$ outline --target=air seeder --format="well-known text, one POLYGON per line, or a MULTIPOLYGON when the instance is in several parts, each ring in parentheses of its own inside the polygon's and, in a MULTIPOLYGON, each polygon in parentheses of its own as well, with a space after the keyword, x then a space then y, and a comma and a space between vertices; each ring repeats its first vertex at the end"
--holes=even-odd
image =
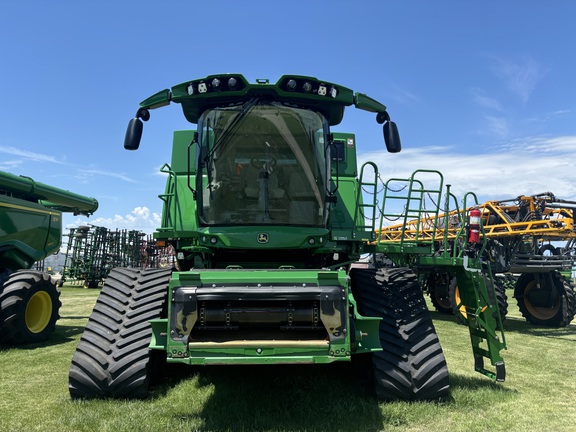
MULTIPOLYGON (((484 268, 473 247, 460 256, 435 255, 432 243, 389 243, 377 241, 374 226, 379 207, 376 196, 380 186, 377 166, 369 161, 358 170, 355 135, 330 131, 341 122, 346 105, 377 114, 376 119, 383 127, 388 152, 400 152, 398 131, 381 102, 342 86, 305 76, 283 76, 275 85, 264 79, 251 84, 243 76, 229 73, 186 82, 151 96, 141 103, 135 118, 130 121, 124 145, 128 150, 137 150, 148 111, 175 103, 181 104, 185 118, 197 129, 174 132, 171 162, 160 169, 168 176, 165 192, 159 196, 163 203, 162 225, 155 234, 157 241, 171 245, 176 251, 177 268, 169 270, 114 269, 108 277, 73 358, 68 382, 72 398, 145 397, 150 380, 160 374, 162 365, 318 364, 349 361, 356 356, 370 360, 377 395, 385 399, 439 399, 450 391, 446 363, 413 268, 417 264, 422 271, 441 265, 458 278, 464 296, 474 299, 476 307, 468 316, 476 370, 502 382, 505 374, 500 350, 505 347, 504 336, 497 333, 499 314, 486 289, 484 268), (363 254, 384 253, 392 263, 388 268, 372 269, 355 265, 363 254), (374 194, 373 201, 363 199, 363 190, 374 194), (492 371, 483 367, 486 357, 494 367, 492 371)), ((404 180, 406 196, 393 198, 401 203, 398 218, 420 218, 424 196, 433 195, 439 203, 445 191, 441 173, 421 171, 404 180), (420 176, 435 178, 435 187, 424 186, 420 176)))

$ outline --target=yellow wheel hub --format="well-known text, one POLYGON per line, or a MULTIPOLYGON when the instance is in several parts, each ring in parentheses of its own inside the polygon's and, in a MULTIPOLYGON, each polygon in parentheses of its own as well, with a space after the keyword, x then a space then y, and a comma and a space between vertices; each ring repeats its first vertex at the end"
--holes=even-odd
POLYGON ((45 329, 49 324, 52 313, 52 309, 53 307, 50 295, 44 291, 39 291, 31 297, 26 307, 25 316, 25 322, 29 331, 33 333, 39 333, 45 329))
POLYGON ((459 290, 457 286, 455 289, 455 296, 454 294, 455 300, 455 304, 457 305, 459 313, 466 319, 467 319, 467 317, 466 306, 463 304, 459 294, 459 290))

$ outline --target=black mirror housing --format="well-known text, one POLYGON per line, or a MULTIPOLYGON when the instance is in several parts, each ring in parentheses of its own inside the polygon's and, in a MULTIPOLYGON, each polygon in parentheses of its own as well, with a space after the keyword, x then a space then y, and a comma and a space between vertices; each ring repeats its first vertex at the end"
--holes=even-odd
POLYGON ((383 129, 384 138, 386 145, 387 151, 391 153, 397 153, 401 151, 401 143, 397 126, 394 122, 388 121, 384 124, 383 129))
POLYGON ((124 142, 124 148, 128 150, 137 150, 139 147, 141 139, 143 129, 143 125, 142 121, 138 118, 132 118, 128 125, 124 142))

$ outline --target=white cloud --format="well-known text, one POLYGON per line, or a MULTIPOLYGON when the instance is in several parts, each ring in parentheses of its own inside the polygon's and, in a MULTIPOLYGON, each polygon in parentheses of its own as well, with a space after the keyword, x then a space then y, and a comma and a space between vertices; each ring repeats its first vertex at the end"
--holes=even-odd
POLYGON ((484 90, 476 88, 471 89, 472 100, 477 104, 484 108, 496 111, 501 111, 499 112, 505 111, 499 101, 493 98, 486 95, 484 90))
MULTIPOLYGON (((46 162, 70 166, 71 164, 67 163, 60 159, 53 156, 30 151, 8 146, 0 146, 0 153, 4 153, 22 157, 23 158, 40 162, 46 162)), ((110 177, 119 179, 131 183, 137 183, 137 181, 128 176, 126 173, 120 172, 113 172, 95 169, 87 169, 84 167, 80 167, 75 177, 80 182, 85 183, 90 180, 91 180, 93 175, 110 177)), ((0 169, 4 169, 9 170, 23 164, 23 160, 15 160, 11 161, 4 161, 0 162, 0 169)))
POLYGON ((122 229, 142 231, 148 234, 154 232, 156 228, 160 227, 161 222, 161 218, 159 214, 152 212, 146 207, 136 207, 130 214, 122 215, 117 214, 111 217, 101 217, 88 219, 79 217, 72 223, 66 225, 66 228, 76 227, 82 225, 87 225, 102 226, 111 229, 122 229))
POLYGON ((518 96, 523 102, 527 102, 535 88, 537 84, 543 77, 547 71, 539 64, 535 60, 528 56, 524 56, 518 59, 504 58, 494 56, 490 56, 494 63, 492 68, 496 75, 502 78, 510 90, 518 96))
POLYGON ((92 169, 82 169, 81 173, 84 174, 91 174, 105 176, 119 179, 128 182, 133 183, 137 183, 137 181, 129 177, 124 173, 118 172, 111 172, 102 170, 92 169))
POLYGON ((492 135, 497 137, 500 139, 504 139, 510 136, 510 130, 509 123, 508 119, 503 117, 489 116, 485 116, 485 127, 480 133, 483 135, 492 135))
POLYGON ((53 156, 29 151, 9 146, 0 146, 0 152, 13 155, 22 157, 36 161, 53 163, 60 164, 66 164, 63 161, 58 159, 53 156))
POLYGON ((410 106, 416 104, 422 103, 421 99, 413 93, 405 89, 398 86, 394 86, 394 88, 387 94, 387 98, 395 101, 401 104, 410 106))
POLYGON ((416 169, 426 169, 437 170, 443 173, 445 184, 452 184, 452 192, 460 198, 468 191, 476 192, 480 201, 514 198, 522 194, 527 195, 551 191, 559 198, 576 200, 576 135, 550 138, 528 138, 511 142, 496 148, 480 149, 474 154, 465 153, 454 147, 423 147, 404 150, 396 155, 380 152, 359 155, 359 160, 363 162, 369 160, 373 161, 379 166, 381 178, 408 178, 416 169))
POLYGON ((0 164, 0 169, 10 171, 17 167, 21 166, 23 161, 19 160, 13 160, 11 161, 1 161, 0 164))

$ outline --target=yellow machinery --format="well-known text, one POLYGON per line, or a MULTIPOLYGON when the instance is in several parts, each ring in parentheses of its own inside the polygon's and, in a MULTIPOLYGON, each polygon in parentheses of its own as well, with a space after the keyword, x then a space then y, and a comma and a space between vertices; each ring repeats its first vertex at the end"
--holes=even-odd
MULTIPOLYGON (((438 251, 461 247, 456 240, 463 229, 471 232, 468 217, 472 210, 479 211, 483 235, 489 240, 483 253, 485 262, 490 264, 491 272, 501 275, 519 274, 514 287, 514 296, 524 317, 533 324, 559 327, 568 325, 576 313, 576 297, 573 283, 560 273, 572 271, 575 256, 576 234, 574 223, 574 213, 576 202, 556 198, 551 192, 528 196, 520 196, 514 199, 478 204, 474 194, 467 194, 476 201, 475 205, 467 207, 465 201, 462 209, 447 210, 436 219, 425 217, 405 223, 383 226, 379 231, 379 241, 392 242, 411 241, 416 243, 434 241, 438 251), (564 247, 554 246, 559 242, 566 242, 564 247)), ((443 272, 439 271, 427 278, 425 285, 434 305, 439 311, 447 312, 463 310, 455 281, 443 272)), ((498 304, 503 319, 507 308, 505 288, 500 282, 504 279, 499 277, 495 279, 494 299, 498 304)))

